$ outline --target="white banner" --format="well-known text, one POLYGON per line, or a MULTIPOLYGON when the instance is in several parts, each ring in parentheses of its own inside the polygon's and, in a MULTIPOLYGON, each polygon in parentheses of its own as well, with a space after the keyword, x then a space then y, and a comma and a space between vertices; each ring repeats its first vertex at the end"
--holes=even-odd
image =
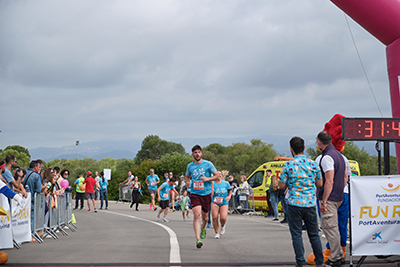
POLYGON ((11 215, 12 227, 13 239, 18 243, 26 242, 30 242, 32 238, 31 235, 31 194, 29 191, 27 199, 26 199, 23 207, 18 206, 16 201, 14 200, 11 201, 11 215))
POLYGON ((352 250, 352 255, 358 256, 379 255, 400 255, 400 174, 393 176, 367 176, 353 177, 350 181, 351 224, 352 250))
POLYGON ((111 180, 111 169, 104 169, 103 173, 104 171, 104 176, 107 180, 111 180))
POLYGON ((6 197, 2 194, 0 194, 0 205, 7 213, 7 215, 1 216, 0 217, 0 249, 11 248, 13 248, 12 230, 11 227, 10 206, 9 205, 8 198, 6 197))

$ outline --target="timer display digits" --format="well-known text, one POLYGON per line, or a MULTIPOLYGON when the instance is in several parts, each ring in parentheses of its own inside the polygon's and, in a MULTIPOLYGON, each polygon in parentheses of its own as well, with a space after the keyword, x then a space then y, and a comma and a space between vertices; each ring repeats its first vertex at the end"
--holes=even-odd
POLYGON ((400 140, 400 118, 342 118, 342 140, 400 140))

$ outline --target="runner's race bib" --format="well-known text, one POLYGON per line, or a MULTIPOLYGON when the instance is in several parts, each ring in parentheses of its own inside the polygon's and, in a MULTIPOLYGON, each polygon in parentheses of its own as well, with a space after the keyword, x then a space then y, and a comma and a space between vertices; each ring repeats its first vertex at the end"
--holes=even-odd
POLYGON ((218 204, 222 204, 223 202, 223 198, 221 197, 215 197, 214 199, 214 203, 218 204))
POLYGON ((156 183, 155 182, 151 182, 151 186, 154 186, 156 183))
POLYGON ((163 196, 163 198, 168 198, 168 194, 166 193, 164 193, 163 196))
POLYGON ((204 185, 203 181, 193 181, 193 189, 195 189, 199 190, 204 189, 204 185))

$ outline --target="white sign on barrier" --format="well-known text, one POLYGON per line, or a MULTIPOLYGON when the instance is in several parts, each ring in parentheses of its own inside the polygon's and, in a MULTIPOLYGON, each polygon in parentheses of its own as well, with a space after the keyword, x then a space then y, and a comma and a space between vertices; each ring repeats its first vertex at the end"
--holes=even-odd
POLYGON ((7 215, 0 216, 0 249, 11 248, 13 248, 13 242, 11 224, 10 208, 8 200, 9 199, 2 194, 0 194, 0 205, 7 213, 7 215))
POLYGON ((29 192, 23 207, 18 206, 16 201, 14 200, 11 201, 11 211, 12 230, 13 238, 17 243, 28 242, 32 240, 31 233, 31 193, 29 192))
POLYGON ((104 169, 104 176, 107 180, 111 180, 111 169, 104 169))
POLYGON ((400 255, 400 174, 393 176, 367 176, 353 177, 350 181, 351 224, 352 250, 352 255, 358 256, 379 255, 400 255))

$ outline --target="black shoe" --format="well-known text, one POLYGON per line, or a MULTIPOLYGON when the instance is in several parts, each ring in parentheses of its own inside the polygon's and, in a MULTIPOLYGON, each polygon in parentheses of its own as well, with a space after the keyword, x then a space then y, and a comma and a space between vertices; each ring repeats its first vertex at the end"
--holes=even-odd
POLYGON ((324 263, 324 264, 334 267, 338 267, 342 266, 341 259, 334 262, 329 259, 325 262, 324 263))
POLYGON ((345 265, 346 262, 344 258, 343 258, 339 261, 341 261, 341 265, 345 265))
POLYGON ((136 211, 139 211, 139 209, 136 209, 136 211))
POLYGON ((282 219, 284 220, 280 221, 280 223, 287 223, 287 220, 286 219, 282 219))
POLYGON ((130 207, 131 209, 133 205, 131 203, 130 207))

